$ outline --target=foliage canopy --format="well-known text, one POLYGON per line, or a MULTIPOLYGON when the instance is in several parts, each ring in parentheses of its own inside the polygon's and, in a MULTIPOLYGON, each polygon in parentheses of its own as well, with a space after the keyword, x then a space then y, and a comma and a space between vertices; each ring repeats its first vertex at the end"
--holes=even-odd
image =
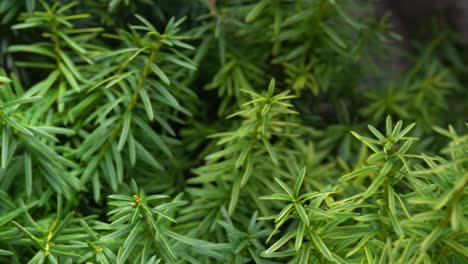
POLYGON ((375 1, 289 0, 169 1, 126 0, 92 1, 4 0, 0 2, 0 138, 0 263, 466 263, 468 252, 467 190, 468 174, 468 101, 465 85, 468 69, 456 34, 448 29, 437 33, 429 45, 419 45, 410 52, 397 50, 408 62, 408 69, 395 73, 385 66, 399 38, 393 31, 388 16, 377 17, 375 1))

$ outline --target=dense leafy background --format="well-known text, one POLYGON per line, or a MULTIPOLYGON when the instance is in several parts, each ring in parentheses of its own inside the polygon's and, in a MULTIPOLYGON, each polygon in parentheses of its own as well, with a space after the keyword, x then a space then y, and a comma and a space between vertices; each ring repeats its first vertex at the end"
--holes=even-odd
POLYGON ((433 20, 429 41, 407 40, 411 45, 403 49, 388 17, 377 15, 375 1, 289 0, 111 1, 66 1, 0 0, 0 114, 1 158, 0 181, 0 262, 9 263, 334 263, 467 263, 467 209, 468 153, 466 72, 466 47, 444 19, 433 20))

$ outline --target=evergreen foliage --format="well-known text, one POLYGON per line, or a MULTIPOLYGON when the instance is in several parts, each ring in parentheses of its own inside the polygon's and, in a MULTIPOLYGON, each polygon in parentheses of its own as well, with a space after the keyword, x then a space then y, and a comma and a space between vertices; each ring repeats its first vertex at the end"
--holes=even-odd
POLYGON ((225 0, 175 1, 121 0, 98 1, 4 0, 0 2, 0 263, 468 263, 467 179, 468 175, 468 98, 465 85, 468 67, 463 60, 466 56, 456 34, 445 27, 428 45, 416 44, 411 53, 397 47, 399 36, 393 32, 388 16, 377 18, 375 1, 295 0, 225 0), (408 68, 398 73, 387 69, 388 54, 398 54, 408 62, 408 68))

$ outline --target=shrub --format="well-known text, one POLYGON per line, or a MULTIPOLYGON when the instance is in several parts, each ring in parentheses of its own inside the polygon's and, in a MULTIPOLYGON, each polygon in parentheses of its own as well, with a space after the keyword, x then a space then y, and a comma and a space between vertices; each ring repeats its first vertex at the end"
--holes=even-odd
POLYGON ((466 263, 467 254, 467 198, 468 166, 467 99, 463 77, 467 70, 456 34, 448 29, 436 31, 430 45, 418 45, 406 59, 409 65, 401 74, 386 67, 390 55, 396 57, 398 35, 392 31, 388 16, 377 18, 375 1, 298 0, 164 1, 66 1, 4 0, 0 3, 1 56, 0 87, 1 153, 0 186, 0 263, 383 263, 466 263))

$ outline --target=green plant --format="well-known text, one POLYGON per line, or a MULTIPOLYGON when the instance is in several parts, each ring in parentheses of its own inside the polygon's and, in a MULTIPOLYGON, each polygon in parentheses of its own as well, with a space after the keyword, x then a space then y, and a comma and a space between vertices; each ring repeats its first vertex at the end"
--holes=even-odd
POLYGON ((428 44, 418 46, 408 58, 408 71, 389 76, 383 63, 397 35, 392 32, 388 16, 377 18, 375 1, 284 0, 128 1, 4 1, 0 1, 0 144, 0 263, 465 263, 468 256, 467 224, 468 139, 467 98, 463 90, 467 66, 459 59, 466 56, 449 28, 428 44))

